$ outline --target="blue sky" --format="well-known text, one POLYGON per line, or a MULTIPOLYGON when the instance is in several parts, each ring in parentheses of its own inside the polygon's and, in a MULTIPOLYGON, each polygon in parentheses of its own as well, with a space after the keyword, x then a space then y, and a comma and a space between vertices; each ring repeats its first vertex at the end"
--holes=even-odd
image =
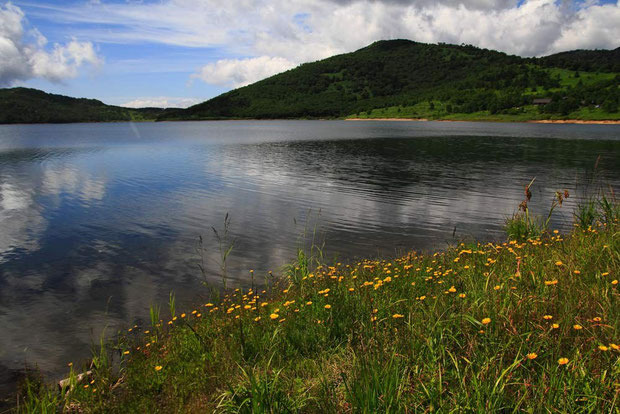
POLYGON ((355 50, 379 39, 406 38, 423 42, 467 43, 525 56, 543 55, 578 48, 615 48, 620 46, 620 3, 615 1, 497 0, 230 0, 67 0, 0 0, 0 86, 27 86, 65 95, 96 98, 110 104, 127 105, 186 106, 293 67, 301 63, 355 50))

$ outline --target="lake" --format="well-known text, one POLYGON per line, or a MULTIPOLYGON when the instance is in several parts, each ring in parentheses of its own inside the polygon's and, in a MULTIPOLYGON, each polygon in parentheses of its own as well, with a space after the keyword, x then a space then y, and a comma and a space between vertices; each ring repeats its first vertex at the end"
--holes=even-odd
POLYGON ((220 282, 219 251, 211 226, 222 232, 227 212, 230 218, 229 238, 237 240, 227 263, 230 286, 248 286, 250 268, 261 281, 269 270, 281 275, 282 266, 292 261, 299 247, 313 242, 323 246, 325 260, 351 261, 361 257, 392 256, 412 249, 428 251, 467 239, 503 240, 503 221, 515 211, 523 196, 523 188, 534 176, 532 207, 540 215, 548 210, 554 191, 567 189, 572 195, 554 217, 553 228, 569 231, 577 197, 596 188, 592 181, 620 189, 620 126, 444 122, 316 121, 222 121, 218 122, 138 123, 0 126, 0 393, 9 391, 25 363, 36 364, 52 379, 67 372, 66 362, 84 360, 106 326, 109 333, 147 320, 149 304, 166 304, 171 290, 176 293, 178 310, 208 297, 204 280, 215 286, 220 282), (203 239, 202 251, 197 247, 200 235, 203 239), (205 274, 197 266, 204 261, 205 274))

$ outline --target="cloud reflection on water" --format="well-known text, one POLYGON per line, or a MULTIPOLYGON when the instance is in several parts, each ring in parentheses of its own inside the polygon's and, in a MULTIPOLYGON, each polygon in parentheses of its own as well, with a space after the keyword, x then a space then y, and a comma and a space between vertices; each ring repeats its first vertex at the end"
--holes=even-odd
MULTIPOLYGON (((229 261, 232 283, 247 284, 249 268, 255 269, 258 280, 268 270, 276 271, 293 257, 308 219, 310 233, 318 216, 325 239, 327 257, 351 258, 379 254, 396 254, 396 250, 437 248, 454 241, 452 232, 461 237, 499 238, 504 217, 514 212, 526 183, 536 175, 533 204, 539 211, 548 207, 553 190, 568 188, 574 195, 575 183, 601 154, 602 178, 618 188, 620 144, 617 129, 593 128, 564 129, 557 126, 474 124, 455 125, 324 122, 243 122, 235 123, 136 124, 139 134, 125 124, 22 127, 0 132, 0 189, 0 327, 0 364, 15 370, 27 359, 53 375, 63 372, 65 361, 87 356, 89 347, 106 324, 114 328, 146 316, 151 303, 164 303, 173 289, 182 303, 190 303, 206 295, 197 266, 196 243, 199 235, 205 236, 209 283, 218 283, 217 253, 210 226, 221 227, 227 211, 232 216, 232 235, 238 242, 229 261), (511 138, 517 131, 529 137, 511 138)), ((570 209, 562 208, 560 217, 570 218, 570 209)))

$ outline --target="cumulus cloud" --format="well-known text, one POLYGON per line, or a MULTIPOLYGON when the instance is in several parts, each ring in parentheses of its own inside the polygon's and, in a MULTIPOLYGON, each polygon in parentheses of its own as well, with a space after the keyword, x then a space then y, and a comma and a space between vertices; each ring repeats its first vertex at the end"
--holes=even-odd
POLYGON ((120 106, 131 108, 143 108, 147 107, 164 108, 186 108, 202 101, 201 99, 195 98, 171 97, 159 96, 161 97, 145 97, 137 98, 131 101, 123 103, 120 106))
POLYGON ((259 56, 261 57, 242 59, 225 59, 203 66, 200 71, 192 76, 192 78, 198 78, 209 84, 238 87, 244 86, 265 78, 292 68, 297 65, 285 58, 279 57, 259 56))
MULTIPOLYGON (((469 9, 484 9, 488 10, 493 9, 500 9, 517 6, 519 0, 371 0, 373 3, 394 4, 402 6, 407 6, 422 7, 437 4, 441 4, 456 7, 461 5, 469 9)), ((328 0, 336 4, 343 5, 357 2, 360 0, 328 0)))
POLYGON ((112 3, 107 0, 72 7, 52 5, 40 6, 39 17, 46 15, 55 21, 71 24, 78 23, 81 28, 79 34, 94 41, 134 44, 156 43, 193 48, 209 48, 223 54, 221 59, 197 69, 193 77, 214 85, 241 86, 302 63, 352 51, 382 39, 405 38, 423 42, 467 43, 523 56, 538 56, 578 48, 615 48, 620 46, 620 3, 603 3, 596 0, 579 1, 541 0, 243 0, 223 3, 219 0, 162 0, 155 3, 140 2, 112 3))
POLYGON ((37 29, 25 30, 25 15, 19 7, 8 3, 0 6, 0 86, 7 86, 19 81, 35 78, 43 78, 53 82, 59 82, 65 79, 77 76, 79 68, 87 63, 96 66, 101 65, 101 60, 98 56, 91 42, 80 42, 74 39, 65 44, 54 44, 49 51, 46 47, 48 41, 37 29))
POLYGON ((552 47, 555 50, 560 51, 581 48, 579 49, 614 48, 620 46, 620 6, 620 2, 617 4, 607 4, 580 10, 575 15, 570 24, 563 27, 561 35, 557 38, 552 47))

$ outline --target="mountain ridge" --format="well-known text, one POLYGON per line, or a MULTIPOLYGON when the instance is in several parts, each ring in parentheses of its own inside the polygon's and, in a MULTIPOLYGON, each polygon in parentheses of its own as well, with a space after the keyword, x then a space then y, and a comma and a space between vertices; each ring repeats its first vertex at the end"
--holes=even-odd
POLYGON ((75 98, 62 95, 48 93, 37 89, 20 87, 0 89, 0 124, 33 123, 60 123, 93 122, 138 121, 154 120, 170 109, 152 108, 128 108, 106 104, 99 100, 86 98, 75 98))
POLYGON ((533 120, 575 119, 588 120, 620 120, 620 47, 612 50, 574 50, 537 58, 521 57, 470 45, 427 44, 404 39, 378 41, 356 51, 308 63, 240 88, 232 90, 188 108, 144 108, 134 109, 108 105, 98 100, 66 97, 26 88, 0 89, 0 123, 74 122, 202 120, 221 119, 409 118, 518 121, 533 120), (541 106, 540 99, 551 100, 541 106))
POLYGON ((160 120, 224 119, 335 118, 365 115, 371 117, 397 114, 375 110, 383 108, 410 108, 402 116, 439 118, 457 114, 469 114, 485 111, 490 115, 503 114, 514 108, 530 107, 536 98, 553 98, 554 103, 535 113, 528 113, 526 117, 543 119, 569 115, 583 106, 600 106, 606 103, 610 113, 617 112, 619 97, 620 48, 612 50, 572 51, 539 58, 525 58, 469 45, 427 44, 402 39, 378 41, 356 51, 305 64, 244 87, 233 90, 183 110, 173 111, 161 116, 160 120), (579 81, 571 81, 580 68, 593 71, 579 81), (589 105, 580 105, 585 100, 589 105))

